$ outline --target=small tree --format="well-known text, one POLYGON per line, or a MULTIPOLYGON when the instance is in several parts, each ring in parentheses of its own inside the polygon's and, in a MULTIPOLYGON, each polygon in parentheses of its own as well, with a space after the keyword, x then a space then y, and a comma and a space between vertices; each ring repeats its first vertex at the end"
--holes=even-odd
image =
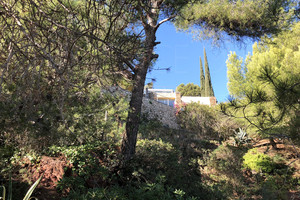
POLYGON ((175 91, 180 92, 181 96, 201 96, 201 88, 199 86, 192 83, 188 83, 187 85, 181 84, 175 89, 177 90, 175 91))

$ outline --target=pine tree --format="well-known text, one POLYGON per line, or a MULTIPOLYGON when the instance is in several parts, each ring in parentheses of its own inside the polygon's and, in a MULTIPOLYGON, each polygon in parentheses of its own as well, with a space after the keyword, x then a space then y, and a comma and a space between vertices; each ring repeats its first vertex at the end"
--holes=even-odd
POLYGON ((205 79, 204 74, 202 60, 200 56, 200 82, 201 92, 201 96, 205 96, 205 79))
MULTIPOLYGON (((258 42, 253 45, 252 54, 245 59, 238 57, 236 53, 231 53, 227 61, 228 75, 228 88, 229 92, 233 97, 229 104, 221 106, 223 112, 231 116, 235 116, 238 118, 244 118, 254 128, 260 133, 271 136, 275 133, 280 133, 300 144, 299 130, 300 126, 299 120, 300 108, 299 100, 300 94, 300 55, 299 51, 300 41, 300 22, 297 22, 292 25, 291 29, 284 31, 272 38, 267 37, 258 42)), ((274 142, 270 136, 270 143, 276 149, 274 142)))
POLYGON ((209 97, 214 96, 214 92, 212 86, 210 74, 209 69, 207 58, 206 52, 204 47, 204 59, 205 65, 204 63, 205 67, 205 95, 203 96, 209 97))

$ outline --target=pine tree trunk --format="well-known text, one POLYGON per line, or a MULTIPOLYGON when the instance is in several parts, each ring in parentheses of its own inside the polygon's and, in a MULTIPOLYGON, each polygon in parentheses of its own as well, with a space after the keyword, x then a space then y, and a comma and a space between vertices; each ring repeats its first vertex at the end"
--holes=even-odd
POLYGON ((134 156, 136 147, 137 137, 139 127, 141 112, 142 103, 143 97, 143 93, 147 72, 153 58, 159 55, 153 55, 153 50, 155 45, 156 35, 155 37, 156 30, 155 26, 147 25, 145 27, 145 36, 146 34, 145 45, 146 47, 145 52, 138 65, 136 65, 134 77, 133 81, 133 89, 131 97, 129 110, 126 125, 126 129, 123 135, 122 145, 121 148, 123 156, 123 161, 128 161, 134 156))
POLYGON ((144 85, 146 76, 147 68, 143 67, 140 73, 136 74, 135 78, 134 83, 133 91, 132 91, 130 103, 128 115, 126 125, 126 129, 124 135, 123 133, 122 148, 122 152, 124 160, 126 161, 131 159, 135 153, 135 149, 136 145, 137 135, 139 127, 140 119, 143 94, 144 85))

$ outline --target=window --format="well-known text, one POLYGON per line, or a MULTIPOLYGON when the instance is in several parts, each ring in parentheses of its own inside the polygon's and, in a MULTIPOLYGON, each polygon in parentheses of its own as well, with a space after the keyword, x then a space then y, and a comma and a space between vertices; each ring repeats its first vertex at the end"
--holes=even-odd
POLYGON ((172 107, 174 107, 174 104, 175 100, 163 99, 159 99, 158 102, 168 105, 172 107))

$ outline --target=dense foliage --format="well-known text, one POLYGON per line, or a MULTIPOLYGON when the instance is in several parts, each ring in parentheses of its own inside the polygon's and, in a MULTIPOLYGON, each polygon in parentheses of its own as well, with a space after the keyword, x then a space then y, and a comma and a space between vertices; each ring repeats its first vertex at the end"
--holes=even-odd
POLYGON ((275 165, 271 157, 265 154, 261 153, 258 152, 257 149, 252 149, 246 153, 243 157, 244 160, 243 165, 246 168, 248 168, 257 172, 265 172, 269 173, 273 171, 275 167, 275 165))
MULTIPOLYGON (((16 145, 26 146, 32 148, 42 148, 56 142, 67 144, 74 144, 87 140, 100 138, 107 129, 106 122, 102 121, 106 112, 112 107, 120 101, 101 92, 101 87, 124 81, 113 71, 117 71, 117 63, 116 56, 109 56, 108 46, 116 44, 124 50, 128 48, 118 44, 123 40, 129 39, 120 23, 125 21, 116 17, 114 21, 109 24, 109 14, 118 9, 116 5, 108 5, 107 8, 113 6, 114 10, 102 9, 101 4, 91 4, 92 1, 77 1, 72 1, 16 1, 1 1, 0 6, 1 11, 0 24, 2 31, 0 37, 1 44, 0 51, 0 106, 1 110, 0 117, 1 134, 4 140, 8 140, 16 145), (110 26, 114 26, 115 30, 110 30, 110 26), (87 136, 86 133, 93 134, 87 136)), ((134 45, 139 45, 138 40, 134 45)))
POLYGON ((181 111, 178 113, 178 117, 179 123, 181 127, 194 133, 200 138, 216 139, 221 141, 230 137, 234 135, 234 131, 241 126, 239 123, 224 115, 216 108, 210 107, 206 105, 201 105, 197 103, 190 103, 183 107, 181 111))
MULTIPOLYGON (((228 70, 228 89, 233 98, 227 111, 234 115, 243 117, 252 125, 264 132, 279 134, 290 135, 290 129, 284 128, 290 125, 289 120, 294 121, 294 127, 297 131, 299 124, 295 121, 299 117, 300 75, 300 67, 299 62, 300 56, 299 51, 300 31, 300 22, 294 24, 291 30, 283 32, 274 38, 263 38, 262 41, 253 45, 253 53, 246 58, 245 62, 234 53, 231 54, 227 62, 228 70)), ((225 104, 223 109, 226 110, 225 104)))
POLYGON ((235 1, 223 0, 215 0, 211 1, 198 1, 189 4, 182 9, 177 21, 176 22, 176 26, 182 30, 194 29, 191 31, 195 33, 202 39, 212 38, 216 41, 224 37, 224 33, 239 40, 244 37, 259 38, 265 34, 277 34, 283 29, 287 29, 289 26, 291 21, 296 18, 295 6, 297 6, 297 1, 289 0, 272 0, 268 1, 262 0, 239 0, 235 1))
POLYGON ((176 88, 176 92, 180 92, 181 96, 201 96, 201 90, 200 86, 196 85, 192 83, 189 83, 185 85, 183 84, 181 84, 176 88))

